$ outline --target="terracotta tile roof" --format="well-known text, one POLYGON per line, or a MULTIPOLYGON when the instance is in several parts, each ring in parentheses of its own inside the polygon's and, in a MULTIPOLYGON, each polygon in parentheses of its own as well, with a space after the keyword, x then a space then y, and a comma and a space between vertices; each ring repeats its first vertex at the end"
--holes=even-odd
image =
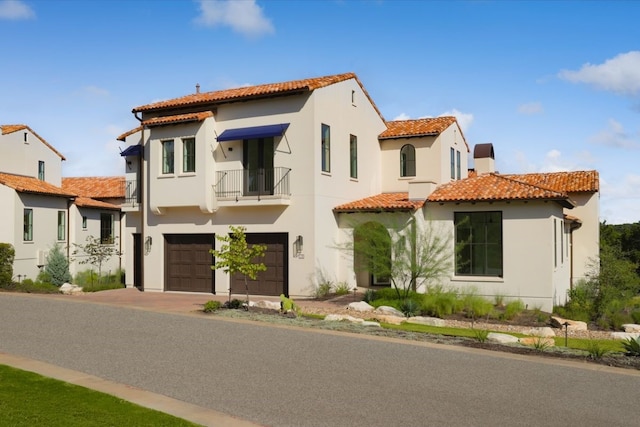
POLYGON ((10 134, 19 131, 26 129, 28 130, 63 160, 67 159, 51 145, 34 131, 26 125, 19 124, 17 125, 4 125, 0 126, 0 128, 2 135, 10 134))
POLYGON ((204 111, 206 112, 191 113, 175 115, 157 117, 142 121, 142 124, 149 127, 180 123, 198 121, 202 121, 214 115, 212 111, 204 111))
POLYGON ((62 179, 62 189, 69 191, 84 197, 88 197, 96 199, 125 198, 125 180, 123 176, 116 176, 114 177, 71 177, 62 179))
POLYGON ((53 185, 45 181, 42 181, 36 178, 20 175, 5 173, 0 173, 0 184, 1 184, 13 189, 18 192, 25 193, 39 194, 52 196, 65 197, 75 197, 74 193, 53 185))
POLYGON ((593 170, 591 171, 557 172, 553 173, 535 173, 516 175, 501 175, 534 185, 558 191, 571 192, 599 192, 599 175, 597 171, 593 170))
POLYGON ((127 136, 133 135, 133 134, 142 130, 142 126, 139 126, 126 132, 117 137, 116 139, 124 142, 127 136))
MULTIPOLYGON (((457 122, 456 118, 452 116, 441 116, 443 117, 404 120, 392 121, 386 122, 387 129, 380 134, 378 138, 381 140, 387 139, 408 138, 430 136, 436 136, 440 134, 450 126, 457 122)), ((471 152, 464 136, 460 130, 462 138, 467 148, 467 152, 471 152)))
POLYGON ((205 104, 229 102, 242 99, 257 98, 281 94, 296 92, 308 92, 334 84, 351 79, 355 79, 360 86, 371 103, 382 119, 382 115, 358 78, 354 73, 339 74, 291 81, 250 86, 209 92, 198 93, 145 105, 134 108, 132 112, 143 112, 170 108, 183 107, 205 104))
POLYGON ((93 199, 92 198, 79 196, 75 199, 74 203, 79 207, 91 208, 95 208, 115 210, 120 210, 119 206, 109 203, 93 199))
POLYGON ((398 193, 384 193, 347 203, 338 206, 334 208, 334 212, 368 212, 391 211, 412 211, 421 208, 425 202, 424 200, 409 200, 407 191, 398 193))
POLYGON ((566 191, 558 191, 532 184, 520 179, 523 175, 511 175, 507 176, 494 173, 490 173, 445 184, 438 187, 428 198, 428 202, 467 202, 490 201, 525 200, 554 200, 566 207, 574 207, 566 191))

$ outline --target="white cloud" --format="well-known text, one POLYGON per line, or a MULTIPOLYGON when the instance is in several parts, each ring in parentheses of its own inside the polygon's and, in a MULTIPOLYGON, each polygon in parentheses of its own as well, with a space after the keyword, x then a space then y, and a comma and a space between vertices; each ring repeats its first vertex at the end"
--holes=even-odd
POLYGON ((410 118, 410 116, 405 113, 401 113, 393 119, 394 121, 405 120, 409 120, 410 118))
POLYGON ((35 13, 32 8, 22 1, 20 0, 0 0, 0 19, 14 20, 29 19, 35 18, 35 13))
POLYGON ((640 143, 636 141, 629 135, 625 131, 622 124, 613 119, 609 119, 606 129, 604 129, 591 137, 590 142, 600 145, 617 148, 625 148, 627 149, 640 147, 640 143))
POLYGON ((640 175, 628 174, 622 179, 616 179, 614 185, 602 176, 600 176, 601 197, 601 205, 606 207, 602 209, 601 215, 603 220, 613 224, 630 223, 635 223, 640 221, 640 175))
POLYGON ((473 114, 469 113, 464 113, 456 109, 452 109, 454 110, 446 111, 438 116, 455 116, 459 125, 463 132, 467 132, 471 125, 474 119, 473 114))
POLYGON ((272 34, 275 30, 270 20, 264 15, 261 7, 257 5, 255 0, 245 0, 241 1, 227 0, 199 0, 200 10, 201 14, 195 20, 196 23, 209 27, 224 26, 231 27, 233 30, 246 36, 255 37, 267 34, 272 34))
POLYGON ((518 112, 522 114, 529 115, 540 114, 544 112, 544 110, 541 103, 539 102, 529 102, 531 103, 526 103, 519 106, 518 107, 518 112))
POLYGON ((631 51, 626 53, 620 54, 611 59, 606 60, 603 64, 592 64, 588 63, 582 66, 578 71, 563 70, 557 75, 561 78, 574 83, 586 83, 602 89, 620 94, 627 94, 634 95, 640 93, 640 51, 631 51))
POLYGON ((538 163, 531 161, 523 151, 515 151, 513 155, 513 161, 506 156, 504 159, 498 158, 501 166, 506 165, 504 173, 527 173, 550 172, 558 172, 594 169, 596 161, 589 151, 584 151, 579 152, 572 156, 566 157, 559 149, 552 149, 547 152, 542 160, 538 163), (516 164, 516 168, 512 167, 516 164))

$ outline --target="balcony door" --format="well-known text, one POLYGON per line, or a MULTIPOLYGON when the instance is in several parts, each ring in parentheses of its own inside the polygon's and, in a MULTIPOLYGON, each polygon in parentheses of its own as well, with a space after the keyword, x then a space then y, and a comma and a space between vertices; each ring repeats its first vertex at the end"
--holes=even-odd
POLYGON ((272 136, 267 138, 262 138, 248 139, 243 141, 244 186, 244 195, 250 195, 273 194, 274 178, 274 141, 272 136))

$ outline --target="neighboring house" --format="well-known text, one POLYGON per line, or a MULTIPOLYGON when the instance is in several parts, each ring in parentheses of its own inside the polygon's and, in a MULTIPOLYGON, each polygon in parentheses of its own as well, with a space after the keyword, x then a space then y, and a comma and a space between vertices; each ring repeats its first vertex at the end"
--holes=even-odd
POLYGON ((250 294, 307 296, 322 279, 362 287, 388 285, 388 281, 366 272, 354 272, 354 258, 336 248, 355 237, 359 225, 371 222, 390 228, 390 223, 436 228, 450 238, 451 272, 442 283, 462 288, 474 287, 481 294, 524 299, 525 303, 547 309, 555 302, 563 302, 573 279, 583 276, 587 260, 598 255, 598 178, 595 172, 570 173, 564 181, 553 174, 501 175, 493 172, 494 154, 491 144, 476 145, 475 171, 469 175, 468 161, 469 147, 454 116, 386 122, 355 73, 193 94, 132 109, 141 125, 117 138, 128 145, 121 154, 126 160, 125 230, 124 235, 125 265, 134 267, 126 282, 149 291, 180 291, 214 293, 244 293, 242 277, 227 277, 223 271, 212 271, 210 249, 218 245, 214 235, 228 233, 230 224, 246 226, 248 242, 267 244, 266 270, 250 283, 250 294), (475 224, 492 228, 491 239, 480 240, 475 224), (461 242, 469 245, 456 255, 461 242), (471 231, 463 228, 471 222, 471 231))
MULTIPOLYGON (((72 206, 70 207, 69 238, 72 243, 71 253, 77 252, 71 259, 70 269, 74 272, 96 268, 86 263, 86 254, 77 245, 86 245, 89 237, 100 239, 101 244, 112 245, 118 252, 122 252, 121 227, 123 223, 120 206, 124 201, 124 177, 71 177, 62 179, 62 188, 77 195, 72 206)), ((111 256, 101 267, 103 273, 112 273, 124 267, 120 256, 111 256)))
MULTIPOLYGON (((79 209, 90 206, 114 213, 119 222, 119 207, 85 197, 80 197, 78 192, 65 186, 61 175, 63 155, 26 125, 1 125, 0 130, 0 218, 0 242, 11 243, 15 247, 14 276, 17 281, 26 278, 35 279, 45 265, 48 252, 54 244, 60 244, 68 255, 74 243, 83 243, 76 240, 75 224, 83 224, 79 209)), ((96 228, 100 232, 100 218, 93 216, 87 216, 86 224, 88 229, 96 228)), ((74 273, 78 270, 72 265, 71 272, 74 273)))

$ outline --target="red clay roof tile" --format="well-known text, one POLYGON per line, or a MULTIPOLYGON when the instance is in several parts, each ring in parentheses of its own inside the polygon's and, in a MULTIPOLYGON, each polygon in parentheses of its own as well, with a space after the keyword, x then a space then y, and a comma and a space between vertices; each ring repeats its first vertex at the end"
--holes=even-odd
POLYGON ((16 132, 22 130, 27 129, 43 143, 61 158, 63 161, 67 159, 51 145, 34 131, 26 125, 20 124, 16 125, 4 125, 0 126, 0 130, 3 136, 4 135, 16 132))
MULTIPOLYGON (((392 121, 386 122, 387 129, 378 136, 379 140, 402 138, 409 138, 440 135, 443 132, 450 126, 457 122, 456 118, 452 116, 444 116, 440 117, 392 121)), ((468 152, 471 152, 464 136, 460 130, 461 135, 468 152)))
POLYGON ((124 142, 126 138, 127 137, 137 132, 142 130, 142 126, 139 126, 126 132, 117 137, 116 139, 124 142))
POLYGON ((79 207, 92 208, 106 209, 113 210, 120 210, 120 207, 116 205, 86 197, 79 196, 75 199, 74 203, 79 207))
POLYGON ((121 198, 125 198, 125 179, 121 176, 110 177, 70 177, 62 179, 62 188, 86 198, 102 199, 121 198))
POLYGON ((384 193, 347 203, 338 206, 334 208, 334 212, 368 212, 391 211, 412 211, 421 208, 425 202, 424 200, 409 200, 407 191, 397 193, 384 193))
POLYGON ((40 180, 36 178, 20 175, 5 173, 0 173, 0 184, 4 185, 15 190, 16 192, 38 194, 62 197, 75 197, 74 193, 65 189, 53 185, 45 181, 40 180))
POLYGON ((511 177, 520 181, 534 185, 558 191, 573 192, 599 192, 599 175, 597 171, 593 170, 591 171, 557 172, 553 173, 535 173, 515 175, 501 175, 507 177, 511 177))
POLYGON ((157 126, 187 122, 202 121, 214 115, 212 111, 204 111, 206 112, 191 113, 175 115, 157 117, 153 118, 143 121, 143 125, 151 127, 153 126, 157 126))

